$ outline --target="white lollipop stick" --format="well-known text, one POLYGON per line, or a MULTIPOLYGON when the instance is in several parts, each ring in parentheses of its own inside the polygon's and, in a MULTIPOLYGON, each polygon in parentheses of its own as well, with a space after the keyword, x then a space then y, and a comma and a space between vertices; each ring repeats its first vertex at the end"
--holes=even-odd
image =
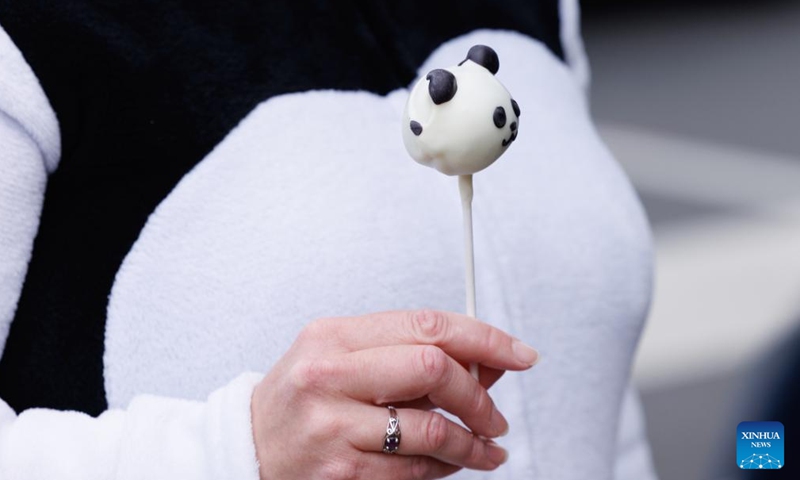
MULTIPOLYGON (((468 175, 461 175, 458 177, 460 196, 461 196, 464 228, 465 266, 466 312, 468 316, 476 318, 476 297, 475 278, 474 257, 472 215, 473 186, 472 175, 468 175)), ((472 375, 477 381, 479 378, 479 366, 475 363, 471 363, 469 368, 472 375)))
MULTIPOLYGON (((465 60, 453 67, 432 70, 415 84, 410 94, 403 114, 402 129, 403 142, 410 156, 419 163, 433 168, 447 175, 458 175, 464 222, 466 309, 467 315, 474 318, 476 314, 476 305, 472 213, 473 188, 472 175, 486 168, 501 156, 517 137, 520 111, 518 104, 495 76, 499 68, 499 60, 495 51, 486 45, 474 45, 469 51, 465 60)), ((476 380, 479 376, 479 365, 470 363, 470 372, 476 380)))

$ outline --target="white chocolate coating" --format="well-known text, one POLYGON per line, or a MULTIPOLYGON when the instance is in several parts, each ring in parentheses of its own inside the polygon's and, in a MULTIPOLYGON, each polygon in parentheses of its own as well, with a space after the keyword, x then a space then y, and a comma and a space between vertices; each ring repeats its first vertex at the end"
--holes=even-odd
POLYGON ((438 105, 434 103, 428 91, 429 80, 424 77, 417 82, 410 93, 403 116, 402 133, 404 144, 411 157, 419 163, 434 168, 447 175, 465 175, 475 173, 489 166, 502 155, 517 135, 511 126, 518 127, 519 119, 514 110, 510 93, 488 69, 468 59, 462 65, 446 68, 456 77, 457 89, 454 98, 438 105), (503 107, 506 115, 505 125, 497 127, 493 119, 496 107, 503 107), (423 130, 417 136, 409 126, 412 121, 418 122, 423 130))

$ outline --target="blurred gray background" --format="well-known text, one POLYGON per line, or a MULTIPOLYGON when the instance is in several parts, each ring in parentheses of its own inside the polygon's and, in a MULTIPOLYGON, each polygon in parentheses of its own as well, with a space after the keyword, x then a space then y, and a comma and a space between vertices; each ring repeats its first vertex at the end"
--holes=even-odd
MULTIPOLYGON (((601 135, 630 176, 645 205, 654 230, 657 254, 657 276, 653 307, 636 360, 634 378, 642 393, 656 467, 662 480, 702 480, 744 478, 735 465, 735 428, 743 420, 774 420, 776 402, 787 395, 786 385, 800 384, 800 377, 787 360, 800 353, 800 202, 800 16, 800 2, 772 0, 750 1, 618 1, 586 0, 582 2, 583 33, 591 67, 591 107, 601 135)), ((788 471, 794 462, 800 469, 800 458, 788 458, 784 478, 800 478, 799 470, 788 471)), ((793 433, 787 425, 787 449, 793 433)))

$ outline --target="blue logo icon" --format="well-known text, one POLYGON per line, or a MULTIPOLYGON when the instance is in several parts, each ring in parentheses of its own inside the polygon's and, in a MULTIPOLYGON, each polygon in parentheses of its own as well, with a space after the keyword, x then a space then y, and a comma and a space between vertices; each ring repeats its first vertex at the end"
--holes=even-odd
POLYGON ((784 425, 779 422, 770 421, 768 422, 741 422, 737 428, 737 463, 740 469, 779 469, 784 467, 784 425))

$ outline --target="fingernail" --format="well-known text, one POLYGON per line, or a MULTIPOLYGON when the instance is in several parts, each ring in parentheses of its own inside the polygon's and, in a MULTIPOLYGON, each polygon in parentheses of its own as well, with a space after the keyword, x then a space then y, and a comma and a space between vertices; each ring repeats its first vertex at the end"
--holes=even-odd
POLYGON ((492 462, 498 465, 502 465, 506 462, 508 458, 508 454, 507 450, 492 441, 486 441, 487 449, 487 455, 492 462))
POLYGON ((537 350, 524 343, 520 340, 516 339, 512 344, 512 350, 517 360, 527 365, 532 366, 538 362, 539 354, 537 350))
POLYGON ((508 434, 509 430, 509 424, 502 414, 497 410, 493 411, 492 422, 493 430, 499 433, 495 437, 502 437, 508 434))
POLYGON ((509 432, 510 428, 508 423, 506 423, 505 427, 502 431, 498 436, 498 437, 502 437, 506 436, 509 432))

